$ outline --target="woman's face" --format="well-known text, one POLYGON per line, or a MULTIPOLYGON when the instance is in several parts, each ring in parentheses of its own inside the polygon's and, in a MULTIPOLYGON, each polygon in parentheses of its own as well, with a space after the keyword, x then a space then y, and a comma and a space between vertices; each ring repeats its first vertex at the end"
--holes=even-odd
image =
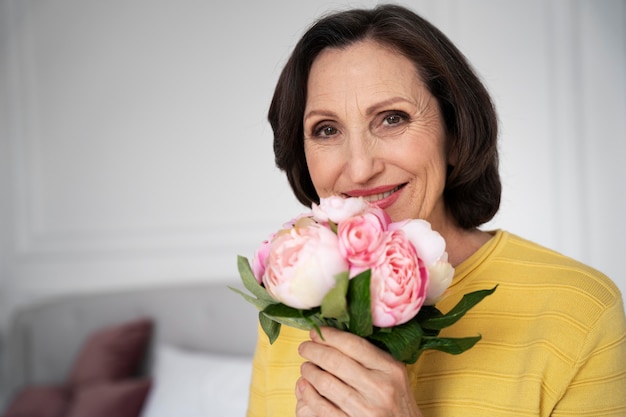
POLYGON ((305 155, 313 185, 321 198, 333 195, 350 196, 361 196, 385 209, 394 221, 410 218, 421 218, 430 221, 435 229, 443 227, 447 220, 443 199, 447 161, 445 149, 445 130, 437 102, 420 79, 413 63, 403 56, 373 41, 362 41, 342 49, 328 48, 318 56, 311 67, 304 118, 304 135, 305 155))

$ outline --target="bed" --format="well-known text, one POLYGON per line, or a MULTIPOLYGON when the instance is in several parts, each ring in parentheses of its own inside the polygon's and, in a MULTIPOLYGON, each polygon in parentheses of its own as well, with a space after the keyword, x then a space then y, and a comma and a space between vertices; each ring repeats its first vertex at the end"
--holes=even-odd
POLYGON ((257 335, 257 311, 229 288, 225 282, 192 283, 58 297, 22 307, 12 318, 4 358, 6 371, 1 385, 8 402, 2 417, 12 417, 28 413, 29 417, 66 417, 112 415, 119 417, 163 417, 177 415, 189 417, 212 415, 229 416, 244 416, 246 407, 252 357, 257 335), (39 403, 40 415, 33 403, 39 403))

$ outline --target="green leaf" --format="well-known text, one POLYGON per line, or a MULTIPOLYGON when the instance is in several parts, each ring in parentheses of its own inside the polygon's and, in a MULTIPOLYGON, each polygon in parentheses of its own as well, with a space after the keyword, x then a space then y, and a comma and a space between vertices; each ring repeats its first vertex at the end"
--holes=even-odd
POLYGON ((417 317, 420 323, 428 319, 439 317, 443 315, 440 310, 438 310, 435 306, 427 305, 423 305, 420 309, 416 317, 417 317))
POLYGON ((268 305, 263 311, 263 314, 275 321, 301 330, 310 330, 314 323, 313 318, 319 316, 319 309, 303 310, 293 308, 280 303, 268 305))
POLYGON ((481 339, 481 336, 474 336, 476 337, 456 338, 434 338, 430 339, 424 338, 422 345, 422 350, 433 349, 447 353, 456 355, 462 353, 471 348, 481 339))
POLYGON ((281 324, 273 320, 262 312, 259 312, 259 321, 262 328, 267 336, 269 340, 270 344, 273 344, 279 336, 281 328, 281 324))
POLYGON ((368 339, 384 344, 384 349, 390 353, 395 359, 411 365, 416 362, 421 352, 421 343, 423 331, 417 320, 413 319, 406 323, 390 328, 381 329, 373 333, 368 339))
POLYGON ((460 302, 447 313, 440 316, 435 316, 421 321, 422 328, 433 330, 440 330, 455 323, 469 311, 473 307, 481 301, 487 296, 492 294, 496 290, 497 286, 489 290, 481 290, 466 294, 462 298, 460 302))
POLYGON ((370 291, 371 271, 368 269, 349 280, 348 293, 348 297, 349 303, 348 307, 349 317, 349 326, 350 332, 362 337, 367 337, 371 335, 373 330, 371 307, 371 296, 370 291))
MULTIPOLYGON (((419 323, 422 323, 431 319, 441 317, 444 315, 434 306, 422 306, 419 311, 417 315, 413 320, 415 320, 419 323)), ((423 331, 425 336, 436 337, 440 333, 439 329, 435 330, 422 326, 423 331)))
POLYGON ((268 294, 266 289, 261 285, 259 284, 254 275, 250 266, 248 259, 238 254, 237 260, 238 270, 243 283, 246 289, 260 300, 266 301, 269 303, 276 303, 276 301, 268 294))
POLYGON ((321 340, 325 340, 320 328, 318 324, 314 322, 310 322, 312 326, 315 330, 318 335, 320 336, 321 340))
POLYGON ((266 309, 265 308, 269 305, 274 303, 276 302, 270 302, 253 297, 250 295, 243 292, 236 288, 232 287, 229 286, 228 288, 235 292, 239 294, 246 300, 252 304, 260 310, 266 309))
POLYGON ((321 317, 337 319, 339 323, 349 323, 349 315, 347 309, 347 302, 346 297, 349 284, 349 275, 347 271, 336 276, 335 277, 336 283, 335 287, 330 290, 323 299, 321 305, 321 317))
POLYGON ((281 303, 273 304, 267 306, 263 311, 266 314, 270 316, 292 318, 298 318, 303 316, 302 310, 297 309, 293 308, 281 303))
POLYGON ((313 326, 308 318, 292 318, 280 317, 268 316, 269 318, 278 323, 297 329, 306 331, 310 330, 313 326))

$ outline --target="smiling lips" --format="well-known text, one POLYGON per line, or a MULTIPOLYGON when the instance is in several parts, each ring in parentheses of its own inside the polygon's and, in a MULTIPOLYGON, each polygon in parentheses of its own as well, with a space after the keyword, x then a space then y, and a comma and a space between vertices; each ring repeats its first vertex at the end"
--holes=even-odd
POLYGON ((384 191, 380 191, 375 189, 365 190, 358 190, 352 191, 346 194, 351 197, 361 197, 368 202, 373 203, 377 205, 382 208, 388 207, 390 205, 396 200, 398 196, 394 194, 403 188, 404 184, 393 187, 392 189, 388 189, 384 191))

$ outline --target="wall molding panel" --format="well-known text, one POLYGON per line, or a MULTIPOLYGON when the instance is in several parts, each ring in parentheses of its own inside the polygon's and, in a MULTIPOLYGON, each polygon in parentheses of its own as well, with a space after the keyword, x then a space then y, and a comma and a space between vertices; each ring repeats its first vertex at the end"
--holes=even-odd
MULTIPOLYGON (((67 100, 69 106, 75 106, 65 96, 65 90, 49 84, 57 79, 68 82, 66 90, 70 92, 79 86, 72 86, 72 76, 49 75, 69 70, 76 65, 72 60, 89 59, 76 55, 93 40, 94 60, 107 58, 97 52, 100 33, 87 32, 85 45, 74 45, 74 50, 63 45, 74 35, 54 26, 47 26, 43 16, 56 6, 29 1, 5 1, 3 5, 11 25, 11 46, 5 57, 10 71, 7 81, 11 131, 9 137, 12 150, 13 206, 13 261, 11 269, 10 285, 17 290, 46 292, 55 288, 60 292, 109 285, 149 284, 152 276, 157 280, 231 278, 236 274, 235 254, 245 251, 252 253, 257 241, 275 228, 275 219, 263 218, 260 212, 243 219, 229 215, 229 208, 225 207, 216 215, 200 215, 192 210, 189 220, 183 218, 187 213, 172 204, 170 212, 152 220, 143 220, 151 215, 149 208, 144 214, 140 211, 150 205, 129 198, 100 211, 94 214, 87 211, 97 209, 78 193, 66 195, 65 200, 51 193, 54 187, 64 193, 80 190, 91 192, 90 184, 83 184, 80 171, 71 169, 83 167, 85 175, 96 176, 103 173, 91 168, 99 153, 75 153, 76 158, 87 158, 84 163, 78 164, 57 149, 65 144, 80 145, 82 131, 73 132, 54 117, 72 116, 56 107, 56 101, 67 100), (62 47, 56 51, 45 50, 47 43, 62 47), (74 204, 87 206, 85 211, 76 208, 74 204), (74 211, 78 216, 65 215, 65 211, 74 211), (50 53, 58 53, 62 58, 57 58, 50 53)), ((112 183, 101 187, 115 196, 111 189, 135 178, 134 168, 125 165, 126 172, 117 176, 104 174, 112 183)), ((110 147, 102 146, 103 153, 108 152, 112 165, 101 168, 105 170, 120 169, 114 164, 124 160, 124 145, 117 152, 114 142, 110 147)), ((157 188, 143 177, 136 182, 154 192, 157 188)), ((185 177, 174 179, 170 187, 187 186, 185 177)), ((93 118, 97 125, 106 115, 86 113, 81 115, 93 118)), ((95 80, 102 76, 92 67, 85 65, 95 80)), ((220 155, 210 156, 207 166, 219 162, 220 155)), ((123 125, 118 131, 132 141, 132 132, 126 132, 123 125)), ((137 140, 130 144, 140 148, 145 141, 137 140)), ((200 189, 203 180, 199 177, 193 185, 200 189)), ((200 172, 210 178, 213 172, 208 169, 200 172)), ((161 196, 157 196, 155 203, 163 202, 161 196)), ((85 99, 78 91, 76 98, 85 99)), ((93 133, 108 140, 113 138, 93 133)))
POLYGON ((580 71, 581 62, 583 58, 580 43, 580 35, 579 8, 575 2, 567 1, 546 2, 549 18, 546 22, 550 54, 546 57, 549 63, 549 83, 551 103, 551 130, 554 167, 552 179, 555 192, 553 218, 556 239, 555 244, 571 256, 579 258, 588 252, 588 241, 583 237, 588 235, 588 224, 585 220, 590 215, 585 200, 587 171, 583 145, 584 139, 582 125, 584 118, 582 103, 583 97, 579 87, 583 81, 580 71), (571 225, 578 225, 575 230, 571 225))

